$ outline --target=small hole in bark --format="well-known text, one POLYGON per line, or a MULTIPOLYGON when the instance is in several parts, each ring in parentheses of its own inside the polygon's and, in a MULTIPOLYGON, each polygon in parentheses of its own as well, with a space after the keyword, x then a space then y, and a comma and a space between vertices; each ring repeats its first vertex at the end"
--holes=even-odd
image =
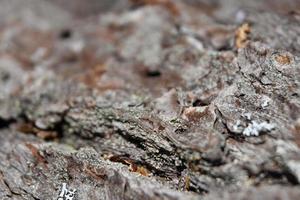
POLYGON ((8 81, 10 78, 10 74, 8 73, 2 73, 4 74, 0 74, 0 79, 3 81, 8 81))
POLYGON ((230 44, 226 44, 218 48, 216 48, 216 50, 221 51, 227 51, 232 50, 232 46, 231 48, 230 44))
POLYGON ((68 29, 64 29, 66 30, 62 30, 59 36, 60 38, 64 40, 67 39, 71 38, 72 36, 72 31, 68 29))
POLYGON ((175 131, 176 134, 181 134, 185 132, 187 130, 183 128, 177 128, 175 131))
POLYGON ((11 119, 7 120, 3 119, 0 118, 0 129, 9 128, 9 127, 11 124, 17 122, 15 120, 11 119))
POLYGON ((157 77, 161 76, 161 72, 157 70, 150 70, 146 72, 146 76, 149 77, 157 77))
POLYGON ((206 100, 202 100, 198 99, 194 101, 192 105, 194 106, 192 107, 205 106, 206 106, 210 104, 211 103, 206 100))

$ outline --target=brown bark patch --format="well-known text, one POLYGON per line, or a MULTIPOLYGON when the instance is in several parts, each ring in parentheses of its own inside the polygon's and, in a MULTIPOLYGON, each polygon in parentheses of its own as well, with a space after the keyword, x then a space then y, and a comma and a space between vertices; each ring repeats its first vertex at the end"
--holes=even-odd
POLYGON ((251 31, 251 28, 249 24, 248 23, 244 23, 246 24, 242 24, 236 31, 235 36, 235 44, 237 48, 245 48, 248 42, 249 35, 251 31))
POLYGON ((25 144, 27 148, 31 151, 31 153, 36 160, 38 164, 39 163, 40 163, 44 165, 45 167, 47 163, 48 163, 46 159, 42 156, 37 148, 33 145, 29 143, 27 143, 25 144))
POLYGON ((195 122, 199 121, 199 119, 200 119, 206 115, 209 114, 208 111, 208 107, 204 106, 206 107, 192 107, 186 108, 183 112, 183 118, 187 120, 195 122))
POLYGON ((170 13, 176 16, 178 16, 180 13, 178 8, 175 3, 171 0, 131 0, 131 2, 137 5, 158 5, 162 6, 167 9, 170 13))
POLYGON ((287 65, 291 63, 291 60, 289 56, 287 55, 277 55, 275 58, 275 59, 279 64, 283 65, 287 65))

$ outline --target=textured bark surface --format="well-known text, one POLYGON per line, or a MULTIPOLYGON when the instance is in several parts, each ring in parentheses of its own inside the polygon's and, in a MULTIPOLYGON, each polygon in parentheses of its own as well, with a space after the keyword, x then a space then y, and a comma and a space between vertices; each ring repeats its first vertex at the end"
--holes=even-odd
POLYGON ((280 199, 298 199, 300 195, 300 16, 300 3, 296 0, 279 1, 241 0, 151 0, 75 1, 70 5, 61 0, 0 0, 0 199, 58 199, 63 182, 76 191, 74 199, 150 199, 180 200, 199 199, 262 199, 267 200, 280 199))

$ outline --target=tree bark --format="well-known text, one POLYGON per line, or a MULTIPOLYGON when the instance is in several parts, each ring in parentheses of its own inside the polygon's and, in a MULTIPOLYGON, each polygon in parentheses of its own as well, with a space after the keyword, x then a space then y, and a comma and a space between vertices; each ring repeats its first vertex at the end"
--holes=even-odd
POLYGON ((61 1, 32 0, 20 1, 16 0, 8 1, 2 0, 0 7, 0 199, 58 199, 65 183, 68 192, 76 189, 74 199, 164 199, 168 200, 205 199, 297 199, 300 195, 300 85, 300 14, 296 12, 300 5, 298 1, 246 1, 230 0, 220 1, 172 0, 106 1, 100 2, 95 0, 83 1, 69 6, 61 1))

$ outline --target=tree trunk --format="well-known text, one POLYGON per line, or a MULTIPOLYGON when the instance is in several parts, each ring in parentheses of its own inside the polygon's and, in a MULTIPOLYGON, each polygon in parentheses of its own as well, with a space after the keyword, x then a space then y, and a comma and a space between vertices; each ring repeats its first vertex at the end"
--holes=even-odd
POLYGON ((298 0, 279 1, 217 0, 176 0, 84 1, 68 5, 62 1, 32 0, 2 0, 0 6, 0 199, 112 199, 163 199, 168 200, 209 199, 298 199, 300 195, 299 185, 300 179, 300 14, 296 12, 300 7, 298 0))

